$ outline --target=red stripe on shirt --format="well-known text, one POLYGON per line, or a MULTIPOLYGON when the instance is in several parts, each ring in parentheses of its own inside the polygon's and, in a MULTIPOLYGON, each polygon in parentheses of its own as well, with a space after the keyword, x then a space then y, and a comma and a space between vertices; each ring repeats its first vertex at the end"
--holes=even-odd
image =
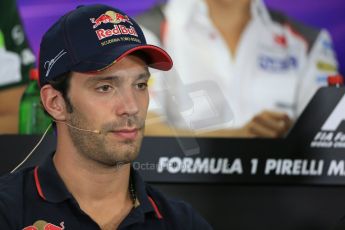
POLYGON ((38 166, 36 166, 34 170, 34 177, 37 190, 42 199, 46 200, 46 199, 42 191, 38 176, 38 166))
POLYGON ((149 196, 148 197, 148 198, 152 205, 154 209, 158 219, 163 219, 163 218, 156 204, 153 199, 149 196))

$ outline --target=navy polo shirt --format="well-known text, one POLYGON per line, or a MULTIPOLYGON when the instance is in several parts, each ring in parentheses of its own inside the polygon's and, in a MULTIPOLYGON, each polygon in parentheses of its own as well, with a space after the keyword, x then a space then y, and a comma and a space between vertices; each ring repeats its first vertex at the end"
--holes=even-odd
MULTIPOLYGON (((66 188, 53 163, 51 154, 43 162, 40 166, 23 169, 15 173, 1 177, 0 182, 0 230, 60 230, 64 229, 69 230, 96 230, 101 228, 86 213, 81 210, 77 202, 66 188)), ((128 216, 123 220, 118 229, 129 229, 133 230, 146 229, 169 229, 174 230, 181 229, 192 230, 212 229, 208 223, 187 204, 181 201, 170 200, 153 188, 144 182, 138 173, 132 169, 132 177, 137 197, 140 203, 138 207, 132 209, 128 216)))

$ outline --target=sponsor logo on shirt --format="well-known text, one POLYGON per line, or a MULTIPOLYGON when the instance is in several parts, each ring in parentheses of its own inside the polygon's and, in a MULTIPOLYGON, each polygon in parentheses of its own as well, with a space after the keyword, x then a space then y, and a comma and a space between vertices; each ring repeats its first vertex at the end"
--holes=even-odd
POLYGON ((326 62, 320 61, 318 61, 317 64, 317 68, 322 71, 327 71, 336 72, 337 70, 336 66, 326 62))
POLYGON ((258 57, 258 65, 260 69, 271 72, 283 72, 288 71, 292 69, 296 69, 298 67, 298 63, 296 57, 292 56, 280 57, 275 57, 263 54, 258 57))
POLYGON ((321 41, 321 48, 319 52, 324 56, 324 58, 332 60, 336 59, 335 58, 335 56, 333 47, 332 42, 327 39, 325 39, 321 41))
POLYGON ((275 35, 274 38, 274 42, 279 45, 283 47, 287 47, 287 41, 285 36, 283 35, 275 35))
POLYGON ((333 46, 331 42, 328 40, 322 40, 322 44, 323 48, 333 50, 333 46))
POLYGON ((327 83, 328 75, 324 75, 326 74, 322 75, 318 75, 316 78, 316 83, 319 84, 323 85, 327 85, 327 83))
POLYGON ((64 222, 61 222, 59 226, 55 225, 51 223, 47 223, 46 221, 42 220, 37 220, 33 225, 29 226, 26 227, 21 230, 63 230, 65 229, 64 224, 64 222))

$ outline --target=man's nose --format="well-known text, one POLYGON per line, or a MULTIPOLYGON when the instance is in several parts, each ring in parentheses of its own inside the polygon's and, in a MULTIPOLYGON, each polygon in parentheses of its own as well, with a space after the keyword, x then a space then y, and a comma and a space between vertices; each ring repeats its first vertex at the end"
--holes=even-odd
POLYGON ((119 99, 116 106, 116 111, 119 116, 123 116, 125 115, 130 116, 135 115, 139 112, 139 108, 137 95, 136 95, 132 92, 123 92, 119 95, 119 99))

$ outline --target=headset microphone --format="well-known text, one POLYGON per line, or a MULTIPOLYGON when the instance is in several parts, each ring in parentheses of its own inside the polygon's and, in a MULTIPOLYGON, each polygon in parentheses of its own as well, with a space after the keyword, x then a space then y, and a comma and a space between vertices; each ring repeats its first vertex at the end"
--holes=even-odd
POLYGON ((93 130, 83 129, 72 125, 68 123, 63 121, 53 120, 53 121, 66 124, 68 126, 75 129, 82 131, 90 132, 98 134, 99 134, 103 133, 99 130, 93 130))
MULTIPOLYGON (((18 164, 11 172, 12 173, 13 173, 19 168, 29 159, 36 149, 39 146, 43 139, 46 135, 52 125, 53 124, 49 124, 49 126, 47 128, 39 141, 26 157, 25 157, 23 161, 18 164)), ((72 125, 66 122, 62 121, 54 120, 53 118, 53 121, 66 124, 67 125, 72 128, 82 131, 90 132, 98 134, 99 134, 103 133, 99 130, 91 130, 79 128, 72 125)))

